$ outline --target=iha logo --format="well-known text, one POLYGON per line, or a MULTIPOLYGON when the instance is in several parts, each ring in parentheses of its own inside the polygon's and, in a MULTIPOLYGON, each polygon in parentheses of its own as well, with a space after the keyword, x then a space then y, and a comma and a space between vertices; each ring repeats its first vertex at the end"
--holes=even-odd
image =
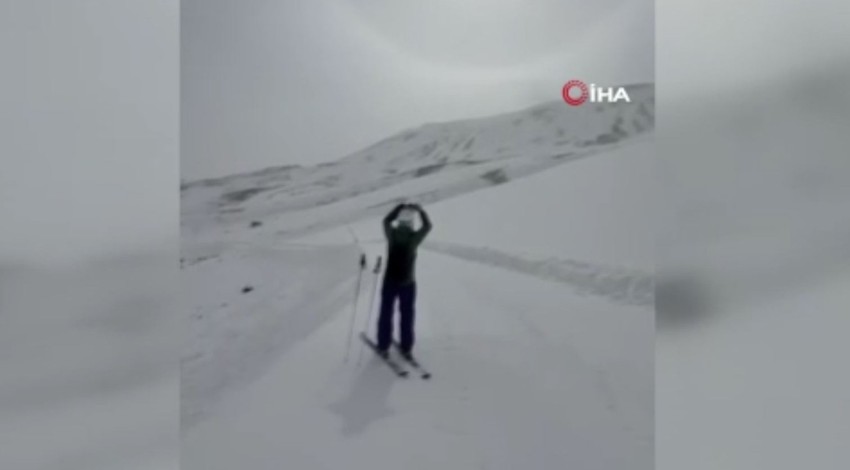
POLYGON ((623 100, 630 103, 630 98, 625 88, 601 87, 591 83, 589 87, 582 80, 570 80, 564 86, 562 90, 562 95, 565 102, 572 106, 579 106, 589 100, 594 103, 601 102, 615 103, 623 100))

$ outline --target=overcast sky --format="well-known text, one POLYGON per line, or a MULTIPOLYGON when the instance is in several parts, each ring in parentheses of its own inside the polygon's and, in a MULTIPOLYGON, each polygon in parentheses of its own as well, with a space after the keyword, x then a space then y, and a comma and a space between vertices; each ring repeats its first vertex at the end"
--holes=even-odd
POLYGON ((562 84, 571 78, 609 85, 653 81, 654 0, 539 0, 430 0, 426 2, 327 0, 184 0, 181 7, 182 63, 182 178, 191 180, 287 164, 309 164, 335 160, 397 132, 420 124, 507 112, 558 98, 562 84))
MULTIPOLYGON (((426 122, 497 113, 557 98, 563 81, 574 76, 599 83, 648 81, 653 75, 653 13, 651 0, 607 1, 529 0, 432 0, 425 2, 374 0, 347 3, 337 0, 183 0, 183 57, 178 56, 178 4, 172 0, 20 0, 6 1, 0 16, 0 54, 4 59, 4 74, 0 75, 0 154, 4 165, 0 175, 0 260, 73 258, 82 253, 176 242, 178 231, 178 144, 182 139, 184 179, 229 173, 285 163, 334 160, 396 132, 426 122), (178 67, 182 58, 183 135, 178 128, 178 67)), ((848 64, 850 1, 820 0, 817 7, 793 1, 768 2, 658 0, 658 95, 664 116, 687 95, 697 93, 710 97, 726 89, 740 90, 794 77, 830 64, 848 64)), ((659 120, 659 142, 665 142, 664 129, 674 120, 659 120)), ((803 81, 801 94, 820 90, 803 81)))

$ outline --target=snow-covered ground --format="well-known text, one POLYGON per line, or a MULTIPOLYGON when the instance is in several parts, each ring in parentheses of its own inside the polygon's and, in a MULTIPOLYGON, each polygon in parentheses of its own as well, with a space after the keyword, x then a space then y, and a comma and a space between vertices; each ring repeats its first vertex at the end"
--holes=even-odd
MULTIPOLYGON (((460 163, 417 173, 413 164, 397 155, 398 137, 384 142, 368 170, 350 158, 319 168, 297 170, 305 175, 332 170, 339 176, 320 191, 312 181, 301 198, 291 194, 303 179, 292 176, 285 189, 249 191, 252 187, 266 187, 268 172, 184 185, 184 288, 192 313, 182 367, 183 467, 196 469, 485 468, 650 469, 653 465, 653 346, 652 273, 654 209, 651 88, 639 100, 595 125, 552 105, 488 119, 428 126, 445 134, 473 129, 472 134, 513 143, 517 155, 478 166, 460 163), (381 277, 364 271, 358 303, 353 309, 360 252, 366 253, 370 269, 384 250, 379 219, 404 196, 422 202, 434 221, 434 230, 418 255, 417 354, 435 375, 430 381, 397 378, 351 335, 374 328, 373 292, 381 277), (555 132, 536 141, 501 135, 499 125, 520 121, 542 109, 552 109, 552 120, 585 122, 562 131, 583 146, 571 148, 577 158, 560 158, 555 132), (595 138, 606 128, 624 126, 621 116, 642 107, 650 117, 640 129, 613 141, 595 138), (373 177, 400 165, 407 168, 401 178, 373 177), (235 190, 245 198, 221 204, 235 190)), ((523 135, 534 135, 549 124, 549 118, 529 125, 523 135)), ((484 149, 477 158, 493 154, 484 149)))

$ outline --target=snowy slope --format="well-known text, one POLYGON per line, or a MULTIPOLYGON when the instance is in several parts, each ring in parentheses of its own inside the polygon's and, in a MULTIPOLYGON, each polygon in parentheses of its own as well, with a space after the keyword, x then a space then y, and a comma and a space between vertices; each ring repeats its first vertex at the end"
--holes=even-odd
MULTIPOLYGON (((256 173, 184 188, 184 283, 193 311, 183 365, 184 468, 211 469, 321 468, 500 469, 528 468, 647 469, 652 467, 653 326, 652 299, 652 144, 651 133, 615 143, 572 148, 587 159, 551 159, 556 132, 531 147, 514 136, 503 141, 523 150, 522 156, 501 160, 483 151, 477 157, 492 157, 487 171, 502 169, 506 178, 479 191, 480 170, 465 172, 466 165, 448 166, 423 178, 375 179, 376 187, 363 190, 357 183, 374 177, 358 163, 343 171, 358 154, 316 171, 339 171, 339 182, 323 191, 308 183, 301 203, 264 190, 236 205, 242 212, 222 213, 220 194, 262 180, 256 173), (435 374, 430 382, 396 379, 350 333, 373 328, 372 297, 378 278, 367 271, 360 286, 360 303, 353 309, 360 250, 366 252, 371 267, 383 249, 379 218, 402 196, 424 201, 436 227, 418 256, 417 353, 435 374), (346 193, 351 197, 327 204, 318 195, 346 193)), ((501 117, 426 127, 420 134, 435 128, 475 128, 477 135, 499 141, 500 125, 518 118, 501 117)), ((413 168, 416 157, 384 152, 378 168, 413 168)), ((550 123, 543 119, 525 130, 529 136, 550 123)), ((611 111, 617 116, 638 106, 611 111)))
POLYGON ((650 84, 628 87, 632 103, 598 104, 570 107, 559 101, 494 117, 427 125, 394 136, 339 160, 313 167, 285 166, 221 178, 184 183, 182 189, 182 224, 184 232, 196 241, 204 236, 203 231, 210 230, 214 239, 223 238, 222 225, 243 224, 259 219, 275 222, 276 236, 294 237, 335 226, 342 220, 353 221, 386 212, 386 206, 399 196, 414 197, 423 202, 431 202, 492 185, 617 147, 650 133, 654 126, 654 89, 650 84))

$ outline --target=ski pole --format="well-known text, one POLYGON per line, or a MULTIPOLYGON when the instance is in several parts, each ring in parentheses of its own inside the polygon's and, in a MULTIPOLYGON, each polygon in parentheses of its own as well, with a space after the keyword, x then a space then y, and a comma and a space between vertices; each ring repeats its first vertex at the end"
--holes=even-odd
MULTIPOLYGON (((374 277, 373 288, 373 292, 367 317, 366 324, 367 331, 371 324, 371 320, 372 314, 374 310, 374 305, 377 292, 378 288, 379 273, 380 273, 382 257, 378 256, 375 266, 373 270, 374 277)), ((362 344, 358 354, 358 364, 360 364, 363 350, 362 344)))
POLYGON ((352 313, 350 321, 345 357, 344 362, 347 363, 349 359, 350 352, 356 314, 357 308, 359 301, 360 287, 362 278, 362 274, 366 266, 366 257, 365 253, 361 253, 359 265, 358 274, 355 291, 354 301, 352 307, 352 313))

